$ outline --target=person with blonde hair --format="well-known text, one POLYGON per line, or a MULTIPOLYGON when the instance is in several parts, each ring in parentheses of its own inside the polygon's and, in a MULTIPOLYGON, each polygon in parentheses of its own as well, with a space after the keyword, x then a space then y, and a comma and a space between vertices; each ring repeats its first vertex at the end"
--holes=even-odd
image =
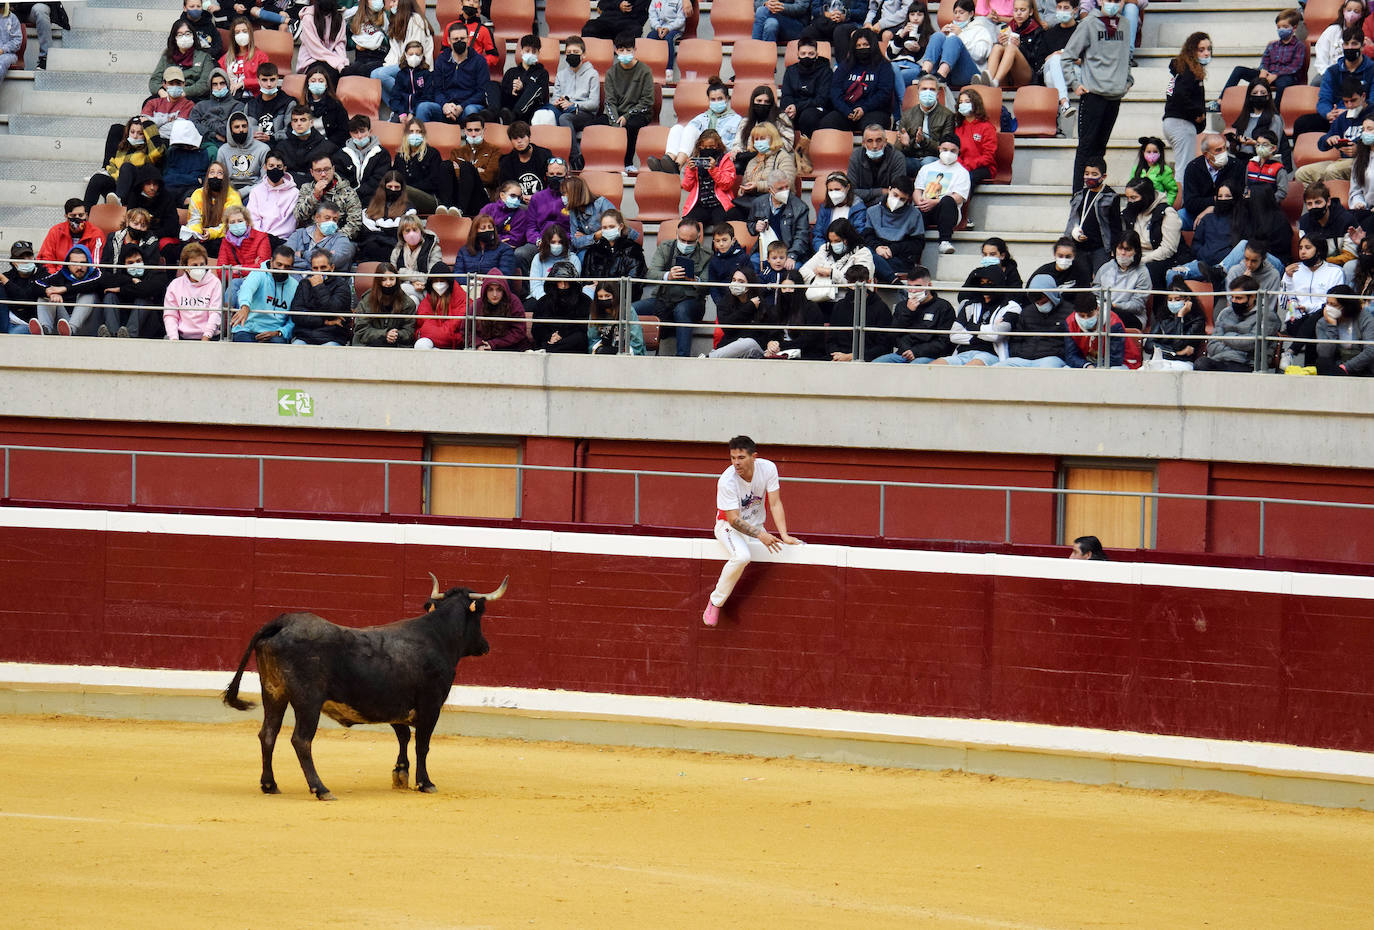
POLYGON ((401 173, 407 186, 423 191, 433 197, 440 205, 452 202, 452 170, 447 169, 439 152, 428 145, 426 125, 416 117, 410 117, 404 124, 401 142, 393 162, 393 170, 401 173))
POLYGON ((179 262, 183 269, 167 288, 163 305, 163 318, 167 340, 210 341, 220 335, 223 301, 222 285, 218 277, 208 272, 208 252, 199 242, 190 242, 182 249, 179 262))
POLYGON ((752 127, 748 140, 749 150, 753 153, 740 179, 733 205, 727 215, 728 220, 746 220, 757 202, 767 199, 771 191, 770 179, 777 175, 785 176, 789 187, 798 175, 795 155, 787 147, 779 129, 772 122, 760 121, 752 127))
POLYGON ((436 234, 425 229, 423 221, 418 215, 406 214, 398 221, 396 243, 390 258, 390 263, 395 266, 402 281, 402 289, 418 306, 425 282, 433 267, 442 261, 442 249, 436 234))
POLYGON ((250 211, 241 205, 233 205, 225 209, 226 228, 217 259, 218 266, 229 267, 231 276, 227 292, 227 306, 236 306, 238 292, 245 277, 271 258, 273 244, 268 234, 253 227, 250 211))

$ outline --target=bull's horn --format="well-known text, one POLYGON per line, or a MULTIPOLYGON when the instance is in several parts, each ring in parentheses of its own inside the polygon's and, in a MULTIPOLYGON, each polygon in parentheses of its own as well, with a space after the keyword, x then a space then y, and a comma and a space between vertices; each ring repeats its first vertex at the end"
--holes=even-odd
POLYGON ((430 595, 430 600, 440 600, 443 596, 440 591, 439 584, 436 576, 432 572, 428 573, 432 580, 432 591, 430 595))
POLYGON ((499 587, 494 591, 487 594, 474 594, 474 598, 480 598, 489 601, 493 601, 501 598, 506 591, 509 578, 510 577, 506 576, 499 587))

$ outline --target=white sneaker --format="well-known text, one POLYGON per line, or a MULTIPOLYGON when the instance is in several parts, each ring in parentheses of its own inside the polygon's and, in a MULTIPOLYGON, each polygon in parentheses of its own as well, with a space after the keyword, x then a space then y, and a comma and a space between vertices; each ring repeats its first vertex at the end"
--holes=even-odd
POLYGON ((955 248, 952 243, 946 240, 939 241, 938 249, 941 254, 952 254, 955 252, 955 248))
POLYGON ((624 167, 624 173, 629 176, 633 176, 637 175, 639 170, 636 165, 628 165, 624 167))

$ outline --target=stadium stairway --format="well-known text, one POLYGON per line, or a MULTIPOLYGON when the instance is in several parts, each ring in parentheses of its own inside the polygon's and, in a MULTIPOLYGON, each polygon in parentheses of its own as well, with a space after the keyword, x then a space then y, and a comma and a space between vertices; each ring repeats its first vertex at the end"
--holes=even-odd
MULTIPOLYGON (((0 91, 0 231, 0 257, 15 239, 38 241, 59 217, 62 201, 83 192, 85 179, 100 166, 107 126, 136 112, 146 96, 146 83, 181 0, 91 0, 72 9, 73 29, 54 43, 47 72, 13 72, 0 91)), ((1144 17, 1133 90, 1123 104, 1108 153, 1109 179, 1120 189, 1134 161, 1137 136, 1160 133, 1168 64, 1187 35, 1199 29, 1211 33, 1216 48, 1207 83, 1210 97, 1217 95, 1234 65, 1255 63, 1273 31, 1273 16, 1287 5, 1281 0, 1155 0, 1144 17)), ((1047 260, 1050 244, 1061 232, 1066 214, 1074 149, 1072 118, 1063 127, 1067 137, 1050 139, 1017 138, 1012 184, 981 187, 970 208, 974 228, 955 233, 956 254, 938 256, 932 241, 924 255, 939 280, 961 280, 976 263, 979 243, 989 235, 1005 237, 1025 273, 1047 260)), ((664 93, 663 122, 674 120, 672 87, 664 93)), ((625 198, 626 215, 634 217, 634 178, 629 178, 625 198)), ((708 5, 700 18, 699 37, 712 37, 708 5)), ((727 49, 721 76, 732 76, 727 49)), ((518 36, 502 36, 510 49, 518 36)))

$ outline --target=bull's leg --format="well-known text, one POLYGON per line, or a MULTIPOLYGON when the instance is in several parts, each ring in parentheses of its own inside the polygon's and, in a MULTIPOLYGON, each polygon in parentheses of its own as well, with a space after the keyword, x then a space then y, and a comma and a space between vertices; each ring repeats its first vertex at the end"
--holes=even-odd
POLYGON ((276 794, 280 793, 273 774, 272 759, 276 740, 281 727, 287 703, 284 697, 274 697, 265 688, 262 693, 264 712, 263 723, 259 733, 262 755, 262 771, 260 781, 261 790, 267 794, 276 794))
POLYGON ((309 787, 319 800, 335 800, 334 796, 324 785, 318 775, 313 761, 312 750, 312 742, 317 730, 321 708, 320 702, 313 701, 307 706, 302 702, 293 702, 292 707, 295 714, 295 724, 291 740, 309 787))
POLYGON ((391 724, 398 738, 399 752, 396 764, 393 770, 393 787, 400 788, 409 788, 409 773, 408 750, 410 739, 410 730, 408 726, 403 724, 391 724))
POLYGON ((428 793, 437 791, 436 786, 429 780, 426 764, 431 735, 436 725, 438 716, 437 712, 431 716, 427 715, 422 717, 417 716, 415 727, 416 785, 417 790, 428 793))

